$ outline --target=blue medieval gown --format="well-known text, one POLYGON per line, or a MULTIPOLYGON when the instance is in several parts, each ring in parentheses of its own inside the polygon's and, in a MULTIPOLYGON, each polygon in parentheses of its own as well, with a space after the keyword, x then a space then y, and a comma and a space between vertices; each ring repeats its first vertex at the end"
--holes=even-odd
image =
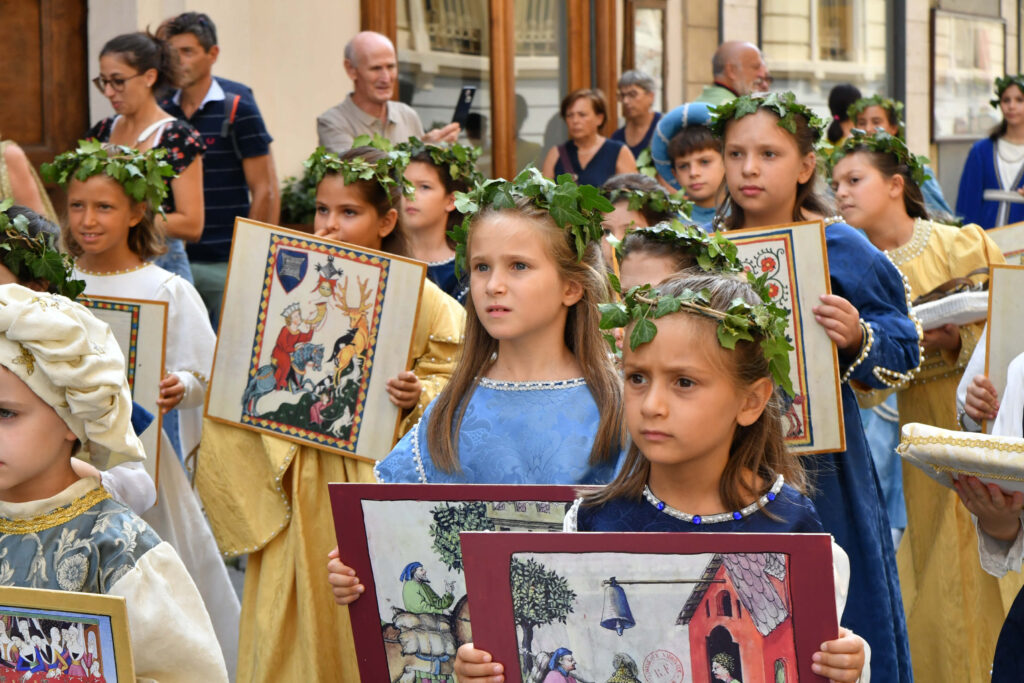
POLYGON ((383 483, 542 484, 580 485, 608 483, 614 476, 618 456, 609 457, 605 463, 593 466, 589 462, 599 419, 598 408, 583 378, 552 382, 502 382, 481 378, 472 393, 459 429, 458 449, 461 471, 447 473, 434 466, 427 444, 427 424, 434 405, 428 406, 421 421, 402 438, 389 455, 375 466, 376 479, 383 483))
POLYGON ((965 224, 975 223, 986 229, 1013 223, 1024 221, 1024 204, 985 201, 983 197, 985 189, 1004 189, 1015 190, 1024 186, 1024 173, 1019 173, 1016 178, 1002 179, 998 167, 996 146, 990 138, 986 137, 978 141, 972 146, 964 165, 961 177, 956 205, 956 213, 963 219, 965 224))

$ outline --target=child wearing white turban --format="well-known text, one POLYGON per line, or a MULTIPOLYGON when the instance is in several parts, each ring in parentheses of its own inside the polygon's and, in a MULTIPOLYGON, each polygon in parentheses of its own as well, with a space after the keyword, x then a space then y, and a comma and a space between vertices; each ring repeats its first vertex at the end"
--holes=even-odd
POLYGON ((71 467, 72 454, 102 469, 145 458, 141 443, 130 425, 131 399, 124 368, 124 358, 108 326, 82 306, 60 296, 33 291, 16 284, 0 285, 0 584, 113 595, 125 597, 137 678, 162 682, 227 681, 227 672, 213 628, 197 589, 174 550, 131 510, 113 500, 94 477, 80 478, 71 467))

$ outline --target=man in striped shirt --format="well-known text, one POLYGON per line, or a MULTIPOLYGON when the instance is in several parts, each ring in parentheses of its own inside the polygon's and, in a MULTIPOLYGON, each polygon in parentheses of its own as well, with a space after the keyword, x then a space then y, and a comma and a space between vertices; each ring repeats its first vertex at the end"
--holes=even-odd
POLYGON ((267 131, 251 91, 248 86, 211 75, 219 53, 215 25, 205 13, 188 12, 162 22, 157 35, 169 42, 179 55, 181 88, 161 101, 161 107, 173 115, 189 123, 198 130, 207 146, 203 161, 205 220, 203 235, 198 242, 186 246, 196 287, 208 308, 215 330, 219 322, 221 301, 225 284, 235 216, 242 216, 273 224, 279 222, 280 200, 276 171, 269 146, 272 139, 267 131))

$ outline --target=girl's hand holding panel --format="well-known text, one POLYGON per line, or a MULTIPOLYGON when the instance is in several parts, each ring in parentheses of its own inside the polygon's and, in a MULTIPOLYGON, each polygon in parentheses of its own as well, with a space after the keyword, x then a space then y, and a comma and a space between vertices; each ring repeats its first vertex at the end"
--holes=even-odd
POLYGON ((336 603, 340 605, 347 605, 358 599, 366 589, 360 582, 353 569, 343 564, 339 557, 338 547, 337 547, 328 554, 329 561, 327 566, 328 574, 328 582, 331 586, 334 594, 336 603))
POLYGON ((417 405, 423 388, 417 376, 412 371, 404 371, 394 378, 387 380, 386 389, 393 404, 404 410, 409 410, 417 405))
POLYGON ((865 642, 850 630, 840 627, 840 638, 822 643, 820 651, 813 655, 812 670, 817 674, 825 677, 834 683, 854 683, 860 678, 865 662, 865 642))
POLYGON ((825 330, 830 339, 836 344, 839 349, 849 355, 855 355, 859 350, 863 341, 863 335, 860 325, 860 318, 858 310, 847 300, 837 295, 820 295, 821 305, 812 308, 816 320, 825 330))
POLYGON ((466 683, 502 683, 506 679, 503 675, 503 665, 493 662, 490 653, 475 649, 472 643, 466 643, 458 648, 454 669, 459 681, 466 683))

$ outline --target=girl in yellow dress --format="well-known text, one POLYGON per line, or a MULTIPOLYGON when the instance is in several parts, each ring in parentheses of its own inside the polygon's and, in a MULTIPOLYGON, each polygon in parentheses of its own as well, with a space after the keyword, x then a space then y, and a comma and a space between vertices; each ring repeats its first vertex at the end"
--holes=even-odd
MULTIPOLYGON (((196 483, 221 549, 227 557, 248 553, 242 608, 237 676, 239 681, 359 681, 347 610, 337 608, 322 575, 326 552, 336 545, 327 482, 374 482, 372 463, 299 445, 268 434, 263 434, 207 420, 197 468, 196 483)), ((402 193, 402 155, 388 155, 371 147, 357 147, 338 157, 319 148, 306 163, 317 180, 315 235, 367 248, 403 254, 398 224, 398 206, 402 193), (376 169, 380 160, 388 159, 388 175, 346 181, 357 167, 376 169)), ((425 282, 414 333, 412 368, 387 382, 392 401, 404 410, 403 433, 418 421, 424 408, 444 387, 460 354, 465 317, 464 309, 429 280, 425 282)))
MULTIPOLYGON (((904 465, 903 475, 909 525, 897 556, 907 620, 914 674, 917 681, 942 682, 987 681, 1000 624, 1021 582, 1001 592, 998 580, 982 571, 976 560, 978 541, 972 522, 953 491, 937 486, 919 469, 904 465)), ((856 130, 833 157, 832 181, 841 213, 850 224, 863 230, 876 247, 885 251, 905 276, 912 300, 955 278, 972 276, 977 283, 985 280, 990 264, 1005 262, 999 249, 977 225, 958 227, 930 221, 920 187, 926 177, 923 158, 912 155, 900 139, 882 131, 869 135, 856 130)), ((921 340, 924 353, 918 374, 898 394, 900 426, 913 421, 957 430, 955 395, 958 382, 985 323, 979 322, 961 326, 949 324, 925 331, 921 340)))

